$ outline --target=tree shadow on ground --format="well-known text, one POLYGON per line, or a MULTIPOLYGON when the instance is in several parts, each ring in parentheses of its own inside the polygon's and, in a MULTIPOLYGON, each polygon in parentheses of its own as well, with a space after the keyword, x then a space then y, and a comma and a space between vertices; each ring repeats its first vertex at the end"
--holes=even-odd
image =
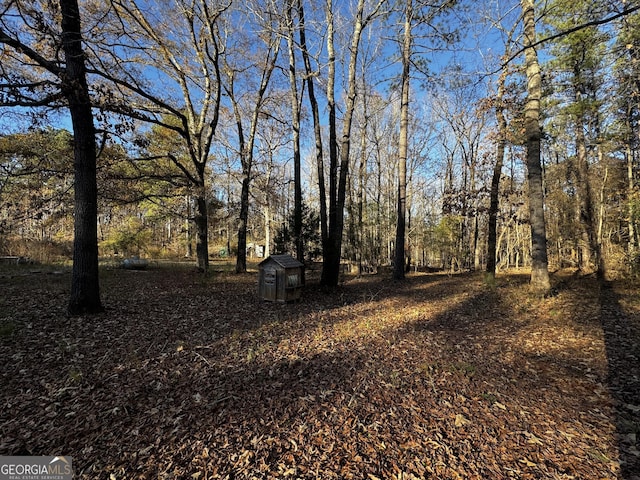
POLYGON ((640 454, 638 440, 640 433, 640 316, 627 314, 621 304, 621 296, 616 289, 622 287, 612 283, 604 283, 601 288, 600 295, 601 319, 605 340, 609 366, 608 385, 615 402, 614 407, 616 416, 617 436, 619 445, 621 466, 621 475, 624 480, 640 480, 640 454))
MULTIPOLYGON (((637 352, 628 350, 638 343, 623 342, 612 330, 618 322, 611 325, 605 314, 601 325, 595 280, 556 278, 556 297, 548 299, 534 298, 529 305, 527 295, 516 297, 524 303, 514 303, 501 295, 500 288, 478 291, 461 303, 439 315, 414 322, 406 326, 409 332, 440 336, 451 356, 459 359, 455 369, 474 373, 470 376, 478 389, 476 395, 502 403, 508 408, 545 416, 525 415, 511 419, 511 428, 535 433, 543 450, 532 454, 537 458, 534 463, 547 466, 546 474, 572 474, 579 478, 590 478, 594 472, 607 476, 617 470, 615 456, 619 459, 619 475, 626 480, 638 480, 638 457, 629 450, 630 433, 638 431, 637 409, 635 413, 635 430, 630 431, 630 412, 620 410, 620 402, 638 404, 638 377, 637 352), (608 365, 597 360, 603 327, 605 332, 608 365), (619 405, 611 409, 611 397, 619 405)), ((505 282, 526 288, 523 277, 508 278, 505 282)), ((638 340, 638 331, 627 326, 625 334, 638 340)), ((600 299, 600 303, 611 305, 616 303, 600 299)), ((621 318, 619 313, 608 318, 621 318)))
MULTIPOLYGON (((179 276, 172 278, 152 273, 133 286, 117 275, 105 288, 113 308, 100 316, 57 321, 31 316, 33 340, 24 329, 0 353, 9 363, 3 373, 7 381, 0 408, 0 453, 46 454, 59 450, 72 455, 81 478, 195 478, 204 472, 211 478, 476 478, 606 477, 613 446, 601 442, 615 442, 603 400, 592 392, 595 384, 606 383, 606 369, 587 364, 593 353, 560 341, 553 335, 570 325, 570 338, 592 337, 596 322, 546 316, 543 331, 536 316, 541 301, 526 302, 512 292, 524 286, 527 276, 502 277, 495 288, 484 287, 479 274, 409 276, 405 282, 393 283, 387 278, 353 279, 329 295, 310 285, 301 304, 268 304, 257 299, 251 276, 227 277, 210 283, 179 276), (594 378, 585 381, 583 373, 591 368, 594 378)), ((591 308, 599 299, 581 298, 578 292, 570 299, 577 308, 591 308)))
POLYGON ((186 349, 148 363, 133 371, 125 369, 90 394, 102 399, 107 398, 109 390, 123 393, 111 396, 111 404, 101 405, 101 418, 87 419, 76 427, 67 447, 76 452, 83 452, 77 460, 80 476, 90 478, 112 473, 116 478, 185 478, 206 470, 211 479, 231 475, 235 478, 252 478, 260 474, 274 478, 294 466, 327 470, 332 458, 322 451, 333 446, 338 457, 344 459, 349 428, 343 430, 346 406, 356 387, 354 378, 364 363, 360 353, 343 351, 316 354, 309 357, 271 362, 261 358, 232 366, 221 366, 192 350, 186 349), (109 452, 118 444, 122 454, 98 458, 83 450, 83 445, 90 445, 98 452, 109 452), (314 457, 302 462, 299 457, 303 448, 314 457), (309 437, 315 438, 316 442, 309 442, 309 437))

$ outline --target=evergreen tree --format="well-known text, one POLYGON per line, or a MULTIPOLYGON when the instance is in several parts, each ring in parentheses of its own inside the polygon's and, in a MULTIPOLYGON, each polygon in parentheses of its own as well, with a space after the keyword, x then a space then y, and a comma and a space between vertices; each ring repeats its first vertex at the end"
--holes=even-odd
MULTIPOLYGON (((580 228, 579 253, 578 259, 581 270, 589 270, 594 264, 599 276, 604 276, 604 266, 597 234, 596 219, 592 181, 590 174, 591 153, 596 151, 591 147, 600 144, 603 73, 603 63, 608 36, 596 26, 590 26, 557 38, 551 50, 553 58, 548 67, 554 74, 555 97, 558 103, 555 114, 567 120, 563 122, 573 133, 573 148, 567 152, 570 164, 570 172, 576 184, 576 222, 580 228)), ((555 0, 551 6, 554 16, 549 18, 549 23, 554 31, 560 32, 568 30, 577 24, 585 24, 595 15, 601 16, 599 9, 602 3, 595 0, 555 0)))
POLYGON ((320 218, 318 212, 310 208, 306 203, 302 202, 302 206, 300 219, 296 219, 296 211, 292 212, 286 220, 277 231, 274 240, 276 254, 288 253, 295 256, 301 244, 305 260, 311 260, 320 255, 322 251, 321 247, 320 218), (301 234, 300 239, 296 237, 295 233, 298 227, 296 224, 301 221, 301 234))

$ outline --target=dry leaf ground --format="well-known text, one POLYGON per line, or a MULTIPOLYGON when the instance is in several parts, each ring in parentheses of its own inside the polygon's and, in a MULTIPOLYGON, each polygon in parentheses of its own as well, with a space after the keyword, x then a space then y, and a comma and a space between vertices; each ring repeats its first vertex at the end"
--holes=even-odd
POLYGON ((199 276, 189 268, 153 265, 148 271, 103 270, 102 285, 106 313, 90 317, 67 318, 64 312, 69 282, 67 272, 2 267, 0 278, 0 455, 72 455, 76 478, 241 479, 283 478, 320 479, 640 479, 638 435, 640 428, 640 301, 637 285, 618 282, 601 286, 593 279, 561 274, 554 276, 556 295, 541 299, 528 294, 526 274, 501 274, 494 287, 484 284, 482 275, 415 274, 398 284, 383 275, 349 279, 335 292, 323 292, 311 276, 300 303, 283 305, 263 302, 256 296, 256 274, 199 276))

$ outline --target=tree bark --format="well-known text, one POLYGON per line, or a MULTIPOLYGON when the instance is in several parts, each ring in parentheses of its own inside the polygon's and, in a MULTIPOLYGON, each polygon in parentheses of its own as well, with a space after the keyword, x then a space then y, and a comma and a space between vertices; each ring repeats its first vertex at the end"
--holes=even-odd
POLYGON ((62 45, 65 55, 66 65, 62 80, 63 93, 67 99, 71 116, 74 135, 74 200, 75 210, 73 260, 71 294, 68 307, 69 314, 76 315, 101 312, 103 308, 100 298, 98 256, 97 215, 96 146, 92 111, 86 76, 85 56, 82 47, 81 22, 77 0, 60 0, 61 13, 62 45))
POLYGON ((490 194, 488 233, 487 261, 486 270, 490 281, 495 280, 498 243, 497 242, 497 220, 499 208, 499 190, 506 145, 507 123, 504 112, 504 101, 505 85, 507 73, 506 66, 499 78, 496 99, 495 112, 498 128, 498 136, 496 148, 496 162, 493 170, 490 194))
POLYGON ((356 98, 356 70, 362 32, 366 25, 378 11, 380 4, 365 18, 364 13, 365 0, 358 0, 356 16, 349 49, 350 53, 347 82, 348 88, 342 128, 342 135, 338 160, 336 117, 336 110, 334 90, 335 78, 335 53, 333 33, 333 23, 332 0, 327 0, 328 33, 327 38, 327 51, 329 58, 329 69, 327 94, 329 106, 330 146, 330 169, 329 224, 327 241, 323 243, 323 268, 321 283, 325 286, 333 287, 338 285, 342 245, 342 238, 344 227, 344 210, 346 199, 347 180, 349 173, 351 134, 351 130, 356 98))
POLYGON ((579 198, 578 203, 580 225, 582 229, 582 252, 579 265, 581 270, 589 270, 591 263, 591 258, 593 258, 598 278, 604 278, 603 264, 601 260, 600 246, 598 242, 595 221, 595 214, 593 206, 592 190, 589 175, 589 168, 587 156, 586 141, 583 129, 584 121, 582 115, 578 115, 576 121, 576 133, 577 167, 576 172, 579 198))
MULTIPOLYGON (((329 112, 329 188, 328 211, 328 222, 327 235, 323 239, 323 266, 321 278, 321 285, 332 287, 338 284, 340 269, 341 239, 336 239, 336 226, 338 213, 337 198, 338 159, 335 90, 336 59, 334 41, 333 0, 327 0, 326 4, 327 28, 327 47, 328 63, 327 86, 327 100, 329 112)), ((340 230, 340 238, 342 233, 340 230)))
POLYGON ((406 0, 406 6, 404 28, 404 34, 402 50, 402 74, 400 120, 398 163, 398 182, 396 234, 393 277, 398 280, 405 279, 405 247, 407 183, 407 158, 409 117, 408 113, 409 103, 410 69, 412 34, 413 6, 412 0, 406 0))
POLYGON ((550 283, 548 267, 546 228, 544 214, 544 196, 542 184, 540 106, 542 91, 540 68, 537 53, 533 45, 536 40, 534 0, 521 0, 524 25, 524 47, 525 56, 528 94, 525 107, 526 160, 528 173, 530 223, 531 231, 531 271, 530 286, 535 291, 546 295, 550 290, 550 283))
POLYGON ((192 218, 191 207, 191 203, 192 203, 190 195, 186 195, 185 198, 186 210, 185 233, 186 248, 185 249, 185 257, 190 258, 193 256, 192 239, 191 216, 192 218))
POLYGON ((203 186, 198 187, 195 199, 196 207, 194 218, 195 218, 196 234, 196 245, 197 267, 199 271, 204 272, 208 271, 209 265, 208 238, 208 213, 205 187, 203 186))
POLYGON ((243 175, 240 200, 240 208, 238 229, 237 238, 237 255, 235 273, 241 273, 246 272, 247 265, 246 260, 247 230, 249 207, 250 179, 250 170, 243 166, 243 175))
POLYGON ((286 10, 287 36, 287 40, 289 59, 289 73, 291 110, 292 118, 293 142, 294 182, 294 213, 293 232, 297 259, 304 264, 304 248, 302 230, 302 196, 301 177, 300 122, 301 116, 297 80, 294 34, 293 9, 293 0, 288 0, 286 10))

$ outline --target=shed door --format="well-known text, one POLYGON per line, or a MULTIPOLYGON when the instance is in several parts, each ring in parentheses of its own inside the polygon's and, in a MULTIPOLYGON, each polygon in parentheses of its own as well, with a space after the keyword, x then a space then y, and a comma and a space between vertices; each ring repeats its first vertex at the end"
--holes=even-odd
POLYGON ((274 301, 277 299, 277 289, 276 274, 276 270, 271 268, 266 268, 264 271, 264 299, 274 301))

